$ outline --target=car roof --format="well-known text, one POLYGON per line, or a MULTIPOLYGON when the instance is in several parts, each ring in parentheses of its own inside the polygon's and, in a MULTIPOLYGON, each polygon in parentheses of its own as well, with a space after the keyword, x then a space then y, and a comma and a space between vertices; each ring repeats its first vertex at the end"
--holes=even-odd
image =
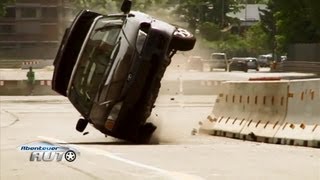
POLYGON ((210 55, 226 55, 226 53, 213 53, 210 55))

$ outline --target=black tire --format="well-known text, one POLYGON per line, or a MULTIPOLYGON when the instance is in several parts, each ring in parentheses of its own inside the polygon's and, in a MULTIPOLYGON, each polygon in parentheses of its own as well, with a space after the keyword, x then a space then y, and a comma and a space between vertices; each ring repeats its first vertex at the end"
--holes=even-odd
POLYGON ((174 31, 173 36, 170 47, 173 49, 181 51, 188 51, 193 49, 195 45, 196 41, 196 39, 193 34, 186 30, 182 28, 177 28, 175 32, 174 31))
POLYGON ((83 132, 86 128, 88 124, 88 121, 86 119, 80 118, 77 123, 76 126, 76 130, 80 132, 83 132))
POLYGON ((156 129, 157 127, 151 123, 146 123, 145 125, 141 126, 140 130, 139 131, 138 143, 141 144, 145 144, 149 143, 150 140, 153 133, 156 129))

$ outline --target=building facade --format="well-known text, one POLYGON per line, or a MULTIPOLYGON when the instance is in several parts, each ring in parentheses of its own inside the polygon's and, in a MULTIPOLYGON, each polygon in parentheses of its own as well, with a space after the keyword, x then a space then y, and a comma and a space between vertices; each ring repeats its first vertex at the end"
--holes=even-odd
POLYGON ((4 17, 0 17, 0 59, 53 59, 56 54, 57 49, 66 27, 68 27, 73 17, 73 10, 71 5, 65 0, 16 0, 14 4, 11 4, 6 7, 6 13, 4 17))

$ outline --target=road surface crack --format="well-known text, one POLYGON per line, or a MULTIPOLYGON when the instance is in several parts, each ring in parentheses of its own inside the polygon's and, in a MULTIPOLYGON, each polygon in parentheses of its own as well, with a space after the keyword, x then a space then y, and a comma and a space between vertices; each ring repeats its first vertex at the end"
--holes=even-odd
POLYGON ((19 121, 20 121, 19 117, 17 115, 6 110, 2 110, 6 113, 9 114, 16 119, 14 120, 9 124, 4 126, 1 126, 1 128, 5 128, 10 127, 17 123, 19 121))

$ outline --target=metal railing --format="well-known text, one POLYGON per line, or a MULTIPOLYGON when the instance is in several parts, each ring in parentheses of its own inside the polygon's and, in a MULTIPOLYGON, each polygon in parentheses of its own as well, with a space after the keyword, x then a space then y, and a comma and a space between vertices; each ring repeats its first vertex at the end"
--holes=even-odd
POLYGON ((302 61, 286 61, 279 63, 279 62, 271 64, 271 71, 275 71, 292 72, 297 72, 310 73, 314 73, 320 75, 320 62, 302 61))

